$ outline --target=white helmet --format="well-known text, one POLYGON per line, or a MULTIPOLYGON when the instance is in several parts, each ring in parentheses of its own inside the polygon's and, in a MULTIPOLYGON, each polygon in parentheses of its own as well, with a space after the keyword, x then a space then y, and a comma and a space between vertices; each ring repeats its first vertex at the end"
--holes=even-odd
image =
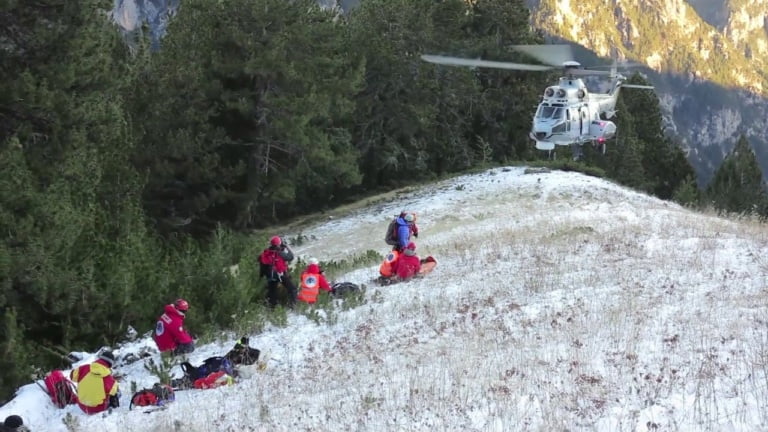
POLYGON ((310 265, 314 264, 315 265, 319 265, 319 260, 317 258, 313 257, 312 257, 308 259, 308 264, 310 265))

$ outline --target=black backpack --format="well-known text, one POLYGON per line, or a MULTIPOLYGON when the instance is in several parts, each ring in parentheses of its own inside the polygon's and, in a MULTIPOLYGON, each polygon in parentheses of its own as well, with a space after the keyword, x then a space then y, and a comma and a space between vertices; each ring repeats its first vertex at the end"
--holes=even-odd
POLYGON ((235 345, 233 349, 224 356, 235 365, 252 365, 258 361, 260 354, 260 350, 249 346, 249 338, 243 336, 235 345))
POLYGON ((349 282, 338 282, 333 284, 331 288, 331 292, 334 297, 343 297, 349 294, 361 291, 359 286, 353 283, 349 282))
POLYGON ((181 366, 186 378, 192 383, 198 379, 207 377, 209 374, 220 371, 224 371, 231 376, 235 376, 234 367, 231 361, 225 357, 218 356, 220 357, 211 357, 205 360, 202 365, 195 367, 188 362, 181 363, 181 366))
POLYGON ((385 242, 389 245, 394 246, 398 246, 397 233, 398 229, 397 218, 394 218, 390 223, 387 228, 385 238, 385 242))

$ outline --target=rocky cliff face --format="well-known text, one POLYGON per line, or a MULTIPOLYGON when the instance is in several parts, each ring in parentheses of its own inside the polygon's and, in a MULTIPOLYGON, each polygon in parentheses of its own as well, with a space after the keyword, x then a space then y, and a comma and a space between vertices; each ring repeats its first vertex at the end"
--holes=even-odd
POLYGON ((612 52, 647 66, 644 71, 656 86, 668 121, 669 132, 679 137, 688 151, 702 183, 706 183, 741 133, 746 134, 758 154, 764 174, 768 174, 768 74, 768 0, 527 0, 532 12, 532 24, 554 37, 574 42, 603 57, 610 57, 612 52))

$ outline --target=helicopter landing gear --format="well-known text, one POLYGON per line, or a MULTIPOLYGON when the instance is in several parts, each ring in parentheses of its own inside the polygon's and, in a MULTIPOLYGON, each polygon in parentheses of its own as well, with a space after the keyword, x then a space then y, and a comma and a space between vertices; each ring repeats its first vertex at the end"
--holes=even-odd
POLYGON ((546 153, 546 159, 552 161, 554 161, 556 158, 556 150, 552 149, 554 150, 547 150, 546 153))
POLYGON ((571 147, 574 161, 578 161, 582 160, 584 155, 583 152, 581 144, 572 144, 571 147))
POLYGON ((599 142, 593 141, 592 144, 593 148, 598 152, 603 155, 607 154, 606 153, 606 149, 607 147, 605 142, 599 142))

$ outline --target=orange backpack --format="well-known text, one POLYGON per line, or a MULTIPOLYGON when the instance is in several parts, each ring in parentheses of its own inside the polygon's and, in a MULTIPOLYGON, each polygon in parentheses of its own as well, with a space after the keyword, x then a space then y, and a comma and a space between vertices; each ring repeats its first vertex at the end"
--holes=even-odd
POLYGON ((395 272, 395 267, 397 262, 399 258, 399 253, 395 250, 391 250, 393 251, 388 252, 384 260, 380 266, 380 276, 387 278, 394 276, 395 272))

